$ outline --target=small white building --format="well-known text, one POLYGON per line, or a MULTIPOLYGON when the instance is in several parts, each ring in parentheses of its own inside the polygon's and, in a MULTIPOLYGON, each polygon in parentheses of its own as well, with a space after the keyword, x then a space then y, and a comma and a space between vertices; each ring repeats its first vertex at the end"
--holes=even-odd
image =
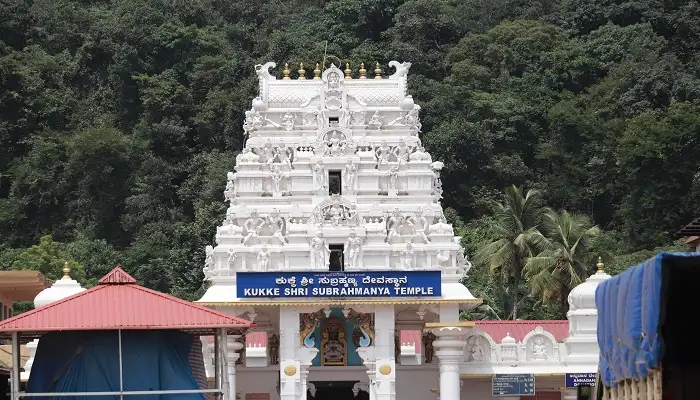
MULTIPOLYGON (((595 286, 608 275, 600 271, 571 293, 569 321, 460 321, 460 310, 468 310, 480 304, 463 283, 470 266, 452 226, 445 222, 441 203, 440 161, 433 160, 421 145, 419 107, 407 92, 408 63, 391 62, 392 74, 386 74, 377 66, 373 71, 330 68, 291 72, 285 64, 281 80, 270 74, 275 64, 256 65, 260 88, 243 126, 247 140, 233 171, 229 172, 224 194, 230 205, 216 235, 216 246, 207 246, 204 273, 211 284, 199 303, 254 321, 258 328, 229 344, 229 373, 242 400, 360 399, 421 400, 439 397, 443 400, 491 399, 493 374, 533 374, 535 389, 541 397, 550 392, 568 399, 576 398, 574 389, 562 391, 565 373, 595 373, 597 365, 595 286)), ((212 360, 212 346, 204 346, 207 359, 212 360)))

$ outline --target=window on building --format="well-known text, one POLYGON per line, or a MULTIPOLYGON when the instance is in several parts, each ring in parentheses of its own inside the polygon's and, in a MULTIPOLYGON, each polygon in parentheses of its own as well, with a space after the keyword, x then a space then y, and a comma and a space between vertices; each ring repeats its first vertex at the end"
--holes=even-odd
POLYGON ((328 119, 328 123, 330 127, 337 127, 339 124, 339 117, 329 117, 328 119))
POLYGON ((340 195, 342 194, 341 171, 337 170, 337 171, 333 170, 329 172, 329 195, 337 194, 340 195))
POLYGON ((330 256, 329 271, 336 272, 344 270, 344 244, 331 244, 329 246, 330 252, 330 256))

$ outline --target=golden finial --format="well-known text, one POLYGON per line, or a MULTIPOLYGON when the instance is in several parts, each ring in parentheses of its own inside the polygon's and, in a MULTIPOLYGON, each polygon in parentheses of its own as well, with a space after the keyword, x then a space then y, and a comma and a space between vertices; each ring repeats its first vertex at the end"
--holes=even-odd
POLYGON ((358 79, 366 79, 366 74, 367 70, 365 68, 364 62, 362 62, 361 65, 359 72, 360 74, 360 78, 358 79))
POLYGON ((348 63, 346 63, 346 68, 344 72, 345 72, 345 79, 352 79, 351 72, 352 74, 352 72, 350 68, 350 64, 348 63))
POLYGON ((599 272, 604 272, 604 264, 602 259, 603 258, 599 256, 598 259, 598 261, 596 265, 598 273, 599 272))
POLYGON ((320 80, 321 78, 320 62, 319 64, 317 61, 316 66, 313 72, 314 72, 314 80, 320 80))
POLYGON ((304 66, 303 62, 299 64, 299 70, 297 71, 299 76, 298 75, 298 79, 303 80, 307 79, 306 78, 306 69, 305 71, 304 66))
POLYGON ((381 73, 382 75, 382 70, 378 62, 376 62, 376 65, 374 70, 375 74, 375 79, 382 79, 381 73))
POLYGON ((63 269, 63 279, 70 279, 70 270, 69 263, 67 262, 65 262, 63 269))
POLYGON ((284 69, 283 72, 284 76, 283 79, 285 80, 289 80, 290 78, 290 71, 288 65, 288 63, 285 63, 284 69))

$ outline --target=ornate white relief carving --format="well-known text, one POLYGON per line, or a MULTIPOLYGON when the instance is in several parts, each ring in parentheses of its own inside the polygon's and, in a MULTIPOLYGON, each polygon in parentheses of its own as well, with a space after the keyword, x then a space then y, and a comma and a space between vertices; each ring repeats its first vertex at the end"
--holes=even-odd
POLYGON ((370 119, 367 130, 374 130, 378 131, 382 129, 381 128, 384 122, 384 117, 380 115, 378 110, 374 112, 374 113, 370 119))
POLYGON ((380 146, 376 149, 375 153, 376 155, 377 161, 379 165, 383 164, 387 164, 389 161, 389 157, 392 153, 391 149, 388 145, 386 141, 383 141, 380 146))
POLYGON ((318 232, 316 237, 312 238, 310 243, 311 249, 311 254, 314 265, 316 269, 327 269, 329 264, 330 258, 330 251, 329 246, 323 236, 323 232, 318 232))
POLYGON ((354 196, 357 192, 357 175, 358 169, 357 165, 355 165, 353 160, 349 159, 346 164, 342 175, 343 179, 343 192, 354 196))
POLYGON ((436 224, 430 225, 429 229, 429 233, 431 236, 436 235, 453 236, 454 232, 453 227, 449 224, 447 224, 445 219, 442 215, 436 224))
POLYGON ((344 250, 346 267, 351 268, 355 268, 360 267, 360 263, 362 251, 362 246, 364 242, 364 239, 357 236, 356 232, 353 229, 350 233, 346 241, 344 250))
POLYGON ((528 333, 523 339, 523 344, 524 358, 529 361, 538 362, 555 361, 559 361, 559 357, 556 344, 556 340, 552 334, 544 330, 541 326, 537 326, 534 330, 528 333))
POLYGON ((356 205, 337 195, 333 195, 331 198, 319 204, 313 211, 309 223, 313 225, 352 226, 359 226, 364 222, 357 210, 356 205))
POLYGON ((320 194, 327 193, 328 189, 328 176, 324 165, 322 160, 318 160, 313 167, 314 182, 316 194, 320 194))
POLYGON ((467 345, 465 348, 466 362, 489 362, 491 359, 491 351, 495 344, 494 344, 481 334, 473 334, 467 340, 467 345))
POLYGON ((407 163, 409 161, 409 157, 411 149, 408 147, 403 139, 400 139, 398 145, 394 148, 392 152, 396 159, 399 164, 407 163))
POLYGON ((417 135, 421 132, 422 126, 419 116, 420 106, 415 104, 414 107, 406 115, 403 122, 409 129, 410 133, 413 135, 417 135))
POLYGON ((415 255, 415 251, 412 244, 409 242, 406 244, 404 249, 400 251, 402 261, 401 263, 403 270, 412 270, 415 266, 415 261, 416 257, 415 255))
POLYGON ((266 272, 270 270, 270 259, 271 257, 267 246, 263 246, 262 250, 258 253, 257 258, 257 267, 258 271, 262 272, 266 272))
POLYGON ((214 265, 215 267, 214 260, 213 256, 214 254, 214 250, 212 246, 208 245, 205 250, 205 266, 203 270, 206 280, 210 280, 213 275, 214 265))
POLYGON ((282 120, 282 124, 285 130, 288 131, 292 131, 294 130, 296 117, 292 114, 290 112, 286 112, 283 117, 282 120))
POLYGON ((409 162, 432 162, 431 156, 426 152, 423 146, 420 145, 416 147, 414 152, 410 154, 409 162))

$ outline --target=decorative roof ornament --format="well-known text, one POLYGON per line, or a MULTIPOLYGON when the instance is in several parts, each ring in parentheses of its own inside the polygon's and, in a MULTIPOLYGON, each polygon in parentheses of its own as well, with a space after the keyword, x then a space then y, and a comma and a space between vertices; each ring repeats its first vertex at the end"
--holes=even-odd
POLYGON ((304 65, 302 61, 299 65, 298 75, 298 79, 301 80, 306 80, 306 70, 304 69, 304 65))
POLYGON ((599 257, 596 265, 597 271, 582 283, 572 289, 568 297, 569 309, 569 313, 579 309, 588 310, 593 310, 596 308, 595 301, 595 293, 598 285, 603 281, 612 277, 604 271, 604 265, 601 257, 599 257))
POLYGON ((86 289, 80 286, 78 282, 71 278, 70 273, 70 267, 68 262, 65 263, 62 269, 63 277, 55 282, 52 286, 41 291, 34 299, 34 306, 37 308, 71 296, 78 293, 85 291, 86 289))
POLYGON ((375 73, 375 79, 383 79, 381 75, 382 73, 382 69, 381 69, 378 61, 377 60, 374 71, 375 73))
POLYGON ((352 79, 351 73, 352 75, 352 71, 350 68, 350 64, 348 63, 346 63, 346 68, 344 71, 345 75, 345 79, 348 80, 352 79))
POLYGON ((321 76, 320 63, 318 63, 317 61, 316 66, 313 72, 314 72, 314 80, 321 80, 321 76))
POLYGON ((288 63, 285 63, 284 69, 283 72, 284 76, 283 79, 285 80, 289 80, 290 78, 290 73, 291 71, 289 69, 288 63))
POLYGON ((366 79, 366 75, 367 71, 365 68, 365 66, 364 62, 362 62, 360 68, 359 72, 360 74, 360 78, 358 79, 366 79))

